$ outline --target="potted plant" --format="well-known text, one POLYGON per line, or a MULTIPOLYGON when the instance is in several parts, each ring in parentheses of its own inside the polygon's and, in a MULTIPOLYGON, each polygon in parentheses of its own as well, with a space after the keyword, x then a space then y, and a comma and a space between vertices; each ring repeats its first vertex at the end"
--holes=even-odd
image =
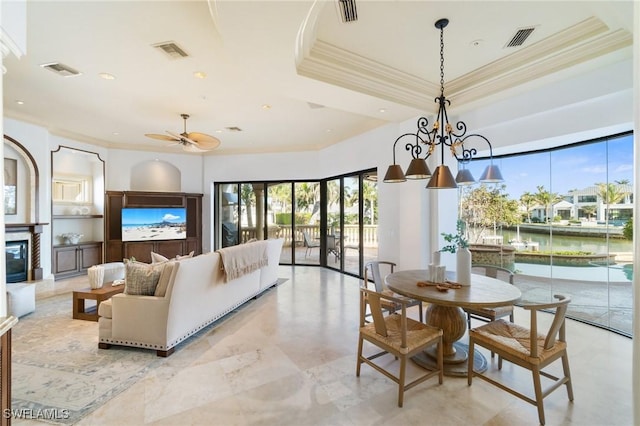
POLYGON ((459 284, 466 286, 470 285, 471 281, 471 253, 468 248, 469 246, 468 241, 465 235, 465 222, 459 219, 456 225, 457 234, 443 233, 441 234, 448 244, 442 247, 441 252, 448 252, 456 254, 456 279, 459 284))

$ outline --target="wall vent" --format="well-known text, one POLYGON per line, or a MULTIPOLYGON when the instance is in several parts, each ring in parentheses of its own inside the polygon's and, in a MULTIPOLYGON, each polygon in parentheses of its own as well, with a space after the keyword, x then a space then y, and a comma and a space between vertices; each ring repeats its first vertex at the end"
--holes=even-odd
POLYGON ((227 130, 234 132, 241 132, 242 130, 242 129, 236 126, 229 126, 231 127, 226 127, 227 130))
POLYGON ((82 73, 66 65, 59 63, 55 62, 53 63, 49 63, 40 65, 40 66, 53 72, 61 76, 65 77, 69 77, 81 75, 82 73))
POLYGON ((175 59, 184 58, 190 56, 183 49, 174 42, 165 42, 152 45, 152 46, 160 50, 166 54, 170 59, 175 59))
POLYGON ((358 18, 357 15, 356 3, 355 0, 337 0, 337 6, 340 11, 340 14, 343 22, 345 23, 357 21, 358 18))
POLYGON ((504 47, 515 47, 523 45, 526 40, 532 33, 535 29, 535 27, 524 28, 518 29, 514 36, 511 39, 504 47))
POLYGON ((318 109, 325 108, 325 106, 323 105, 311 102, 307 102, 308 105, 310 109, 318 109))

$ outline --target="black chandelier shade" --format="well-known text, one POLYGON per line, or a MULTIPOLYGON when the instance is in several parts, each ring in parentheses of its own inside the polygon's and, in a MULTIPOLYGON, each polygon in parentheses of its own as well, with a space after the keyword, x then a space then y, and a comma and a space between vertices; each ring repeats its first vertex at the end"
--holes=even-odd
POLYGON ((417 129, 415 133, 406 133, 398 137, 393 145, 393 163, 388 169, 383 182, 403 182, 409 179, 430 179, 426 187, 436 189, 455 188, 459 185, 468 185, 476 182, 471 173, 465 166, 477 153, 476 148, 467 146, 475 139, 479 139, 488 145, 491 162, 480 178, 480 182, 502 182, 503 178, 498 167, 493 164, 493 154, 491 144, 487 138, 478 134, 467 134, 467 125, 462 121, 458 121, 453 127, 449 121, 447 109, 451 102, 444 96, 444 29, 449 23, 448 19, 440 19, 435 23, 435 27, 440 30, 440 95, 434 99, 438 106, 438 111, 433 124, 429 129, 429 120, 425 117, 420 117, 417 122, 417 129), (405 150, 410 152, 412 159, 405 174, 395 159, 397 143, 406 140, 405 150), (445 153, 447 149, 458 162, 461 167, 455 179, 445 162, 445 153), (426 160, 440 147, 440 164, 432 174, 427 165, 426 160))

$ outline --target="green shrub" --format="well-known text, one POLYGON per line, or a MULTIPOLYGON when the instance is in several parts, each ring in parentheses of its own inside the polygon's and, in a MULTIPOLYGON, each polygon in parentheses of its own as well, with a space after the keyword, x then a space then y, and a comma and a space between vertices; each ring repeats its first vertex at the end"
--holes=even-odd
POLYGON ((629 219, 624 225, 623 230, 623 234, 624 238, 628 240, 632 240, 633 238, 633 218, 629 218, 629 219))

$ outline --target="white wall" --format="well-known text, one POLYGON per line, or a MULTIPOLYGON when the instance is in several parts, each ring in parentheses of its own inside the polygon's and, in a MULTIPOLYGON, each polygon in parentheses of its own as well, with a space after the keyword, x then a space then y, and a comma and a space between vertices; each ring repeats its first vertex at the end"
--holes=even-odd
POLYGON ((130 189, 131 174, 136 165, 156 160, 157 159, 168 163, 178 168, 181 172, 181 180, 180 184, 181 192, 192 193, 204 193, 203 181, 203 157, 191 154, 173 153, 157 153, 146 151, 132 151, 111 149, 108 153, 106 179, 107 183, 106 188, 112 191, 125 191, 130 189))
MULTIPOLYGON (((98 152, 106 162, 106 190, 130 190, 131 171, 138 163, 160 159, 181 169, 181 192, 204 193, 203 230, 203 250, 210 251, 211 189, 214 182, 244 181, 315 180, 365 169, 377 167, 379 175, 379 257, 397 262, 402 269, 424 267, 429 263, 430 253, 442 246, 441 232, 454 232, 457 213, 457 192, 453 190, 425 190, 426 181, 386 184, 381 182, 387 167, 392 161, 392 144, 401 133, 416 131, 416 118, 402 123, 392 123, 317 152, 302 152, 222 156, 215 153, 202 156, 107 149, 51 135, 43 128, 5 118, 5 133, 23 144, 36 159, 40 172, 40 206, 49 206, 50 192, 50 150, 62 145, 98 152)), ((586 135, 631 129, 633 104, 631 63, 622 60, 603 69, 587 72, 576 80, 556 81, 547 86, 532 88, 529 92, 461 114, 470 131, 488 136, 498 151, 516 143, 517 148, 538 149, 549 143, 570 143, 583 140, 586 135), (607 79, 604 92, 602 88, 604 75, 607 79), (526 111, 526 117, 513 113, 526 111)), ((406 168, 410 159, 409 153, 400 145, 396 154, 398 163, 406 168)), ((41 209, 41 222, 50 222, 49 207, 41 209)), ((43 269, 50 272, 50 255, 43 253, 43 269)), ((444 154, 454 174, 456 168, 449 155, 444 154)), ((50 245, 50 231, 42 245, 47 250, 50 245)), ((439 154, 429 162, 434 169, 439 159, 439 154)), ((443 255, 443 262, 448 263, 454 261, 443 255)))

